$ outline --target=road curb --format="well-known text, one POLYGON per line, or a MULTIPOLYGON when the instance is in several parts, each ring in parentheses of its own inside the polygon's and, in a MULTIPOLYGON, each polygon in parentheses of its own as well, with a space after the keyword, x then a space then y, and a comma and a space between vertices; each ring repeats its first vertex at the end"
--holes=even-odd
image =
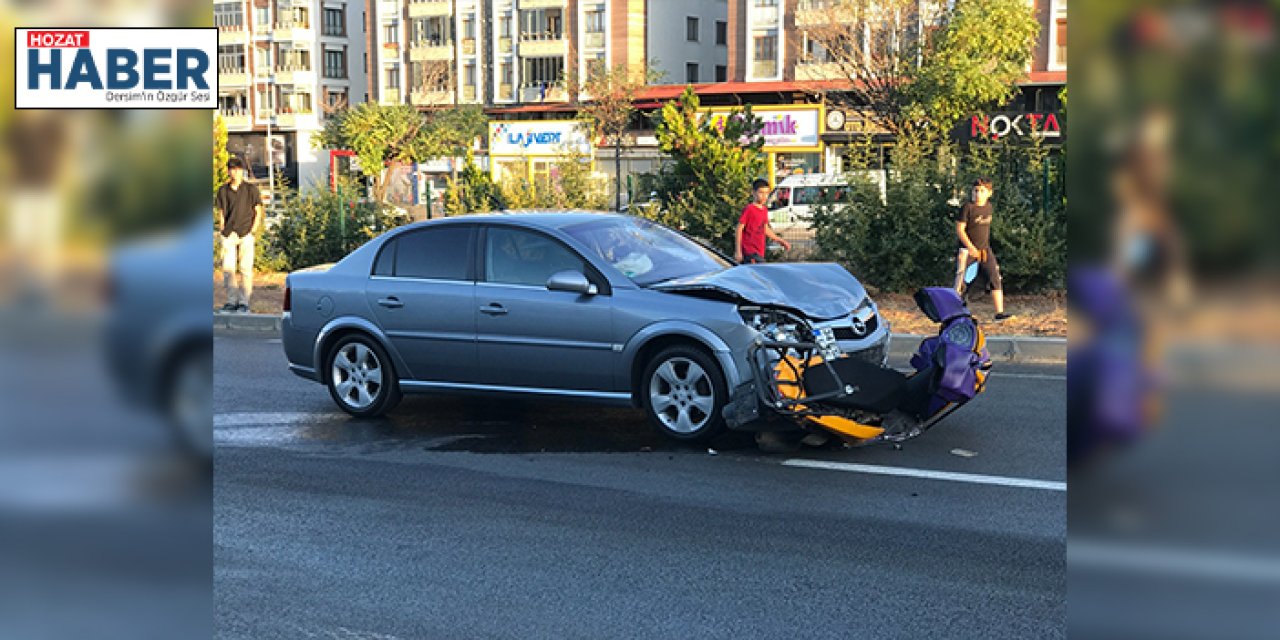
MULTIPOLYGON (((988 352, 996 362, 1025 363, 1040 362, 1053 363, 1061 363, 1067 360, 1067 342, 1065 338, 1030 336, 996 336, 988 335, 986 339, 988 352)), ((892 335, 891 349, 892 355, 902 355, 909 356, 920 342, 928 336, 917 334, 896 334, 892 335)))
MULTIPOLYGON (((1066 362, 1066 338, 1026 336, 987 336, 987 349, 994 360, 1005 362, 1066 362)), ((215 312, 213 316, 213 328, 247 331, 281 332, 281 316, 270 314, 225 313, 215 312)), ((909 357, 919 343, 928 335, 895 333, 892 337, 891 350, 895 356, 909 357)))
POLYGON ((226 329, 247 331, 280 332, 281 328, 281 316, 269 314, 229 313, 213 312, 213 325, 215 329, 226 329))

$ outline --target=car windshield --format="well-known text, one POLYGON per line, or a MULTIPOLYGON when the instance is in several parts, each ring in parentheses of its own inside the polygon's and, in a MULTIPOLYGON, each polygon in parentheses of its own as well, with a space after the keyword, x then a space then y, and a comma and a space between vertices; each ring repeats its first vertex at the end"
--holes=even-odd
POLYGON ((605 218, 600 220, 576 224, 564 228, 565 232, 587 247, 641 287, 667 280, 716 272, 732 266, 730 262, 686 237, 661 225, 640 218, 605 218))

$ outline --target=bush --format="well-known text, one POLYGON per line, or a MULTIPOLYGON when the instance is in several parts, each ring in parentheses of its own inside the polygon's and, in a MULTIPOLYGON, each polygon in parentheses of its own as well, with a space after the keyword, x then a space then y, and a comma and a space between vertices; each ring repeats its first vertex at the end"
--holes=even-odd
MULTIPOLYGON (((335 262, 379 234, 404 222, 401 217, 374 203, 349 201, 338 193, 322 188, 314 188, 289 200, 284 206, 279 222, 264 234, 257 263, 259 270, 289 271, 316 265, 335 262)), ((353 188, 346 193, 356 193, 353 188)))
POLYGON ((495 209, 503 208, 498 189, 488 174, 475 165, 472 153, 468 151, 465 165, 457 179, 449 178, 444 197, 444 209, 446 214, 450 216, 491 211, 495 209))
POLYGON ((992 245, 999 260, 1006 291, 1017 293, 1063 288, 1066 261, 1065 212, 1060 171, 1055 171, 1055 161, 1043 147, 1002 143, 957 151, 950 143, 940 143, 924 133, 904 131, 892 153, 892 168, 887 175, 886 202, 882 203, 876 185, 856 172, 871 165, 851 167, 848 204, 827 203, 814 208, 815 237, 822 257, 841 262, 867 283, 884 290, 907 292, 923 286, 949 285, 953 281, 957 246, 953 218, 958 209, 947 201, 966 200, 974 176, 985 175, 994 181, 992 245))
POLYGON ((578 209, 601 210, 607 207, 608 194, 604 182, 592 174, 590 164, 582 156, 568 155, 555 165, 548 179, 531 181, 521 177, 507 176, 498 187, 499 197, 507 209, 578 209))

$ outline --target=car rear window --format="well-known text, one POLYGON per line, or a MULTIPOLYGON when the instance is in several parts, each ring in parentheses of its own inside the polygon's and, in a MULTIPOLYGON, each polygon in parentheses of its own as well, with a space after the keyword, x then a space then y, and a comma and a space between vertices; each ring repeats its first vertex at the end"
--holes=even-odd
POLYGON ((394 252, 395 276, 400 277, 458 280, 468 279, 472 247, 472 226, 452 226, 411 232, 397 238, 394 252))

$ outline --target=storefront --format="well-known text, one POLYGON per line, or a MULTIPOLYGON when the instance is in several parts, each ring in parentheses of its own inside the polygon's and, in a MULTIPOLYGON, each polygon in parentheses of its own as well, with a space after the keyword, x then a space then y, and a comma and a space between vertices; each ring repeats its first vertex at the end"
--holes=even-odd
POLYGON ((564 120, 560 121, 502 121, 489 123, 489 151, 491 175, 496 182, 500 182, 509 176, 534 181, 550 180, 554 175, 555 164, 574 158, 580 161, 592 161, 593 149, 586 127, 580 121, 564 120))
MULTIPOLYGON (((823 129, 824 109, 822 105, 780 105, 776 106, 757 106, 752 108, 752 113, 763 121, 762 135, 766 141, 762 149, 768 156, 766 173, 771 185, 789 175, 821 173, 825 170, 822 137, 823 129)), ((724 108, 714 108, 704 110, 711 115, 713 124, 722 123, 734 109, 724 108)))

